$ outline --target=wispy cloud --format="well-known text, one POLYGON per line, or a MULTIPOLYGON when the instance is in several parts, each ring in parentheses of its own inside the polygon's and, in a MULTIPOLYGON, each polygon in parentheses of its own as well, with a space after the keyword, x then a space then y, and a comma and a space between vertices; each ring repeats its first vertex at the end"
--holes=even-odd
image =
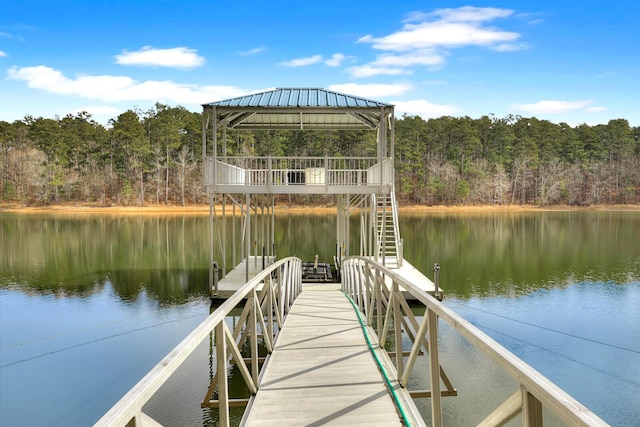
POLYGON ((602 106, 592 106, 594 107, 589 107, 585 109, 585 112, 590 113, 598 113, 602 112, 607 111, 607 108, 602 106))
POLYGON ((197 50, 181 47, 165 49, 158 49, 150 46, 146 46, 137 51, 131 52, 125 51, 121 54, 116 56, 116 63, 122 65, 148 66, 157 67, 165 67, 183 69, 190 69, 198 67, 205 63, 205 59, 201 56, 197 54, 197 50))
POLYGON ((502 52, 512 52, 524 50, 528 48, 528 45, 524 43, 502 43, 490 47, 490 49, 495 51, 502 52))
POLYGON ((331 58, 325 61, 325 65, 332 67, 337 67, 341 65, 342 63, 346 58, 347 57, 343 54, 339 53, 334 53, 331 58))
POLYGON ((443 9, 424 16, 426 20, 415 24, 411 23, 405 24, 402 30, 382 37, 374 37, 368 34, 358 40, 363 43, 371 43, 375 49, 395 51, 408 51, 418 48, 457 47, 473 45, 480 46, 490 46, 496 44, 515 41, 521 36, 517 33, 505 31, 492 27, 481 26, 483 24, 496 18, 509 16, 513 11, 505 9, 465 7, 457 9, 443 9))
POLYGON ((0 51, 0 58, 8 56, 8 54, 6 52, 2 51, 0 51))
POLYGON ((376 60, 364 65, 351 67, 345 71, 354 77, 368 77, 378 75, 391 75, 412 74, 411 67, 416 66, 423 66, 433 70, 441 68, 446 61, 443 55, 431 49, 418 49, 413 51, 399 54, 383 54, 378 56, 376 60))
POLYGON ((280 64, 289 67, 299 67, 306 66, 322 62, 322 55, 318 54, 310 57, 300 58, 290 60, 281 62, 280 64))
POLYGON ((375 64, 371 63, 364 65, 347 68, 346 72, 354 77, 363 78, 370 77, 378 75, 396 75, 411 74, 412 71, 403 68, 395 67, 391 67, 379 66, 375 64))
POLYGON ((151 101, 174 102, 180 104, 200 104, 216 100, 240 96, 249 92, 248 90, 231 86, 214 85, 204 86, 176 83, 172 81, 138 81, 126 76, 100 75, 84 75, 73 78, 66 77, 61 71, 45 66, 34 66, 36 67, 10 68, 7 73, 7 78, 25 82, 29 88, 59 95, 68 95, 105 102, 138 101, 151 101))
POLYGON ((330 58, 325 60, 322 55, 319 54, 308 57, 292 59, 292 60, 279 62, 280 64, 288 67, 301 67, 321 63, 331 67, 336 67, 342 64, 343 61, 347 59, 346 55, 339 53, 335 53, 330 58))
POLYGON ((15 25, 10 29, 14 32, 8 32, 0 31, 0 39, 4 39, 17 41, 21 42, 25 41, 24 37, 15 32, 32 32, 36 29, 30 26, 20 25, 15 25))
POLYGON ((440 9, 430 13, 413 12, 405 21, 401 30, 384 36, 376 37, 370 34, 361 37, 357 42, 370 44, 374 49, 385 52, 372 62, 361 66, 351 68, 348 72, 355 77, 367 77, 379 74, 406 74, 407 69, 418 66, 424 66, 431 70, 442 68, 446 62, 446 58, 453 49, 472 46, 485 48, 503 52, 526 49, 526 43, 514 43, 521 37, 519 33, 502 30, 494 26, 488 26, 489 22, 499 18, 507 18, 514 13, 510 9, 467 7, 440 9), (391 71, 391 68, 405 70, 405 72, 391 71))
POLYGON ((250 56, 261 53, 267 50, 266 47, 258 47, 244 51, 242 51, 238 52, 239 55, 244 56, 250 56))
POLYGON ((513 14, 513 10, 488 7, 481 7, 465 6, 463 7, 438 9, 432 12, 427 13, 421 12, 410 12, 404 22, 421 22, 434 18, 445 21, 456 22, 479 22, 491 20, 498 18, 504 18, 513 14))
MULTIPOLYGON (((592 100, 569 101, 553 100, 542 100, 535 103, 527 104, 519 103, 511 105, 510 107, 516 110, 534 114, 558 114, 578 110, 585 109, 595 102, 592 100)), ((599 108, 597 107, 589 107, 592 108, 599 108)))

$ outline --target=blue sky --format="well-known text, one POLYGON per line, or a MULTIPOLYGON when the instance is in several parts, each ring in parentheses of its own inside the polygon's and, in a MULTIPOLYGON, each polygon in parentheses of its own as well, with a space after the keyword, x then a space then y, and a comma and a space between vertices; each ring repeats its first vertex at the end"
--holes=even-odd
POLYGON ((300 0, 136 1, 11 0, 0 3, 0 120, 13 121, 28 115, 51 118, 86 110, 101 124, 129 109, 147 110, 157 102, 201 112, 200 104, 278 87, 320 87, 396 104, 396 115, 409 114, 427 118, 445 115, 479 117, 492 114, 499 118, 512 114, 577 125, 605 123, 616 118, 627 118, 634 127, 640 125, 640 1, 583 0, 489 1, 300 0))

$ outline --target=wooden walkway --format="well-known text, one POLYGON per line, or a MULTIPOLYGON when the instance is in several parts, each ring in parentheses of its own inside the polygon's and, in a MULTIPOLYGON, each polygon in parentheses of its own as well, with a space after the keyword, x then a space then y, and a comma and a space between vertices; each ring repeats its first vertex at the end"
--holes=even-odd
POLYGON ((246 421, 249 426, 289 426, 350 425, 385 426, 402 425, 400 417, 385 384, 384 380, 367 345, 358 319, 353 307, 345 295, 337 289, 338 284, 316 286, 305 284, 302 292, 298 297, 286 319, 284 326, 278 337, 277 344, 267 364, 260 388, 248 410, 246 421))

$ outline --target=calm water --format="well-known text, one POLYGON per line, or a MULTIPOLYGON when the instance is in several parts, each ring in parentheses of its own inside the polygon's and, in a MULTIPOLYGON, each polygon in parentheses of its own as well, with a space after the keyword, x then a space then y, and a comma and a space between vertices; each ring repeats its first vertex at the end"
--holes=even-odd
MULTIPOLYGON (((174 217, 44 216, 0 214, 0 425, 85 426, 94 422, 210 312, 207 287, 208 234, 206 217, 174 217)), ((428 214, 400 216, 406 258, 431 277, 434 262, 440 263, 445 302, 613 425, 635 425, 640 413, 640 212, 541 212, 497 214, 428 214)), ((441 359, 460 396, 444 399, 445 422, 451 425, 474 425, 516 389, 514 384, 454 332, 442 327, 441 359)), ((211 372, 208 341, 204 343, 179 372, 148 405, 146 412, 167 425, 213 425, 215 416, 199 408, 211 372)), ((334 250, 334 216, 310 215, 284 215, 277 217, 276 252, 280 257, 291 253, 310 260, 316 253, 328 261, 334 250)))

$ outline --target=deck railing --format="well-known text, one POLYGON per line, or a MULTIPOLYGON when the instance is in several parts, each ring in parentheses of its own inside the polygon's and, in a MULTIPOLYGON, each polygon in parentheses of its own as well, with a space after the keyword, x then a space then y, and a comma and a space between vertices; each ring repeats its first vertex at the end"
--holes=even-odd
POLYGON ((378 345, 384 350, 389 332, 395 336, 395 351, 388 355, 395 360, 396 380, 402 387, 406 387, 418 357, 422 354, 428 356, 430 384, 430 391, 409 391, 413 397, 431 397, 431 426, 443 426, 441 403, 441 396, 451 396, 457 394, 440 365, 438 357, 438 318, 446 322, 520 385, 519 389, 478 425, 485 426, 504 425, 519 414, 523 416, 523 426, 543 426, 542 407, 547 408, 566 424, 574 426, 604 426, 609 425, 527 364, 438 300, 427 294, 391 270, 366 257, 351 257, 342 261, 342 288, 354 301, 364 315, 368 326, 377 331, 378 345), (424 317, 419 323, 402 294, 401 287, 424 306, 424 317), (413 344, 409 354, 403 353, 402 347, 403 337, 409 337, 413 344), (441 390, 441 379, 447 390, 441 390), (396 357, 399 353, 404 357, 396 357))
POLYGON ((391 159, 383 159, 381 164, 378 158, 371 157, 219 157, 215 162, 213 158, 207 158, 205 164, 205 185, 226 185, 263 186, 270 187, 296 185, 335 186, 369 186, 390 184, 393 180, 393 167, 391 159))
MULTIPOLYGON (((228 364, 232 361, 237 365, 249 390, 253 395, 257 392, 259 374, 258 345, 258 336, 262 337, 262 343, 270 354, 278 332, 288 311, 301 290, 302 279, 301 259, 290 257, 277 262, 260 272, 236 292, 211 314, 144 377, 97 422, 95 426, 134 426, 159 424, 143 412, 142 408, 206 337, 215 332, 215 349, 216 371, 201 407, 219 407, 219 426, 229 426, 229 407, 230 403, 227 372, 228 364), (244 301, 244 306, 234 331, 230 330, 224 318, 244 301), (250 349, 249 359, 244 358, 240 350, 247 342, 250 349), (216 390, 218 394, 218 399, 212 400, 216 390)), ((235 400, 231 403, 247 403, 235 400)))

